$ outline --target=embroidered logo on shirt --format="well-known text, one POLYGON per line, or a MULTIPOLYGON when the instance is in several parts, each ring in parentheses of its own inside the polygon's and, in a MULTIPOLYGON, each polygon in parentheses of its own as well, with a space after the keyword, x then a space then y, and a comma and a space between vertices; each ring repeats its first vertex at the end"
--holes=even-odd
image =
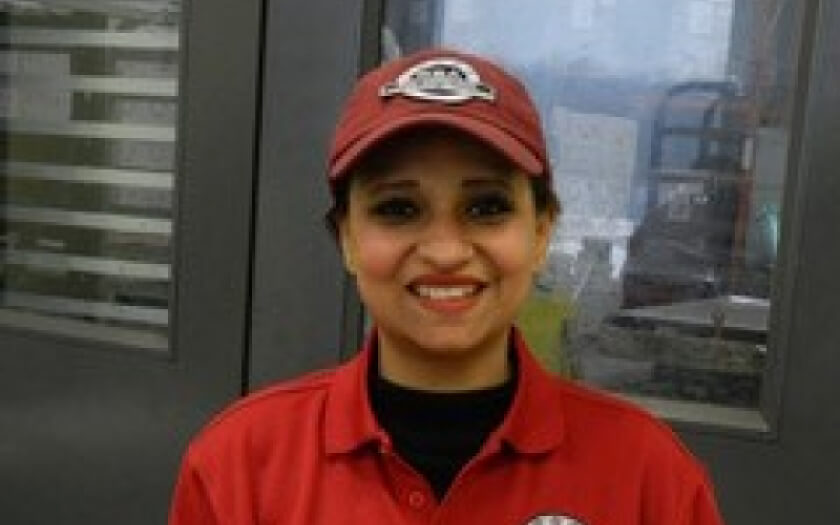
POLYGON ((421 100, 455 104, 474 99, 493 101, 495 97, 495 90, 490 86, 484 83, 473 67, 462 61, 455 59, 431 59, 415 65, 404 72, 393 82, 383 85, 380 90, 380 96, 384 98, 400 95, 421 100))
POLYGON ((556 515, 541 515, 533 518, 524 525, 587 525, 577 519, 566 516, 556 515))

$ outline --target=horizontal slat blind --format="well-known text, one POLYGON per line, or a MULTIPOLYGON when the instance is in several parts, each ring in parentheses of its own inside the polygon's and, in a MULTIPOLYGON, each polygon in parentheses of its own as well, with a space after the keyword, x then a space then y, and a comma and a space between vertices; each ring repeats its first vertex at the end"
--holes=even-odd
POLYGON ((171 268, 180 35, 180 1, 77 1, 69 0, 55 3, 5 2, 0 20, 0 272, 0 324, 159 350, 168 348, 172 272, 171 268))

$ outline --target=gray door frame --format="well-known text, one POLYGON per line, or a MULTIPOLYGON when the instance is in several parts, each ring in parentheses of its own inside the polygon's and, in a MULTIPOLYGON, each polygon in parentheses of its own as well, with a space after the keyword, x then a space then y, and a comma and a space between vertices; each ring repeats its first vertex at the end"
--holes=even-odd
POLYGON ((31 330, 0 327, 0 507, 3 523, 81 523, 92 525, 165 523, 176 470, 186 442, 212 412, 241 393, 248 332, 248 307, 250 292, 252 184, 257 127, 262 5, 260 0, 205 0, 185 2, 182 8, 181 61, 173 273, 176 277, 171 309, 171 352, 154 352, 113 344, 61 337, 31 330))
POLYGON ((341 103, 361 68, 361 21, 366 17, 362 0, 345 0, 339 5, 329 1, 287 2, 274 0, 267 4, 262 123, 257 201, 249 381, 252 390, 272 380, 295 376, 310 370, 334 364, 359 341, 361 308, 353 298, 352 285, 344 275, 335 242, 327 232, 323 218, 330 201, 326 185, 326 162, 328 143, 341 103))
POLYGON ((763 412, 771 427, 768 433, 747 435, 684 425, 677 427, 692 449, 706 461, 716 481, 725 516, 732 524, 833 523, 840 517, 840 447, 840 410, 836 410, 840 384, 836 379, 840 364, 840 287, 835 285, 840 267, 840 247, 836 225, 840 223, 840 209, 836 201, 840 193, 840 179, 835 174, 840 161, 840 100, 840 4, 831 0, 808 3, 804 29, 791 153, 786 184, 780 252, 783 258, 776 276, 771 317, 770 353, 773 358, 769 372, 763 412))
MULTIPOLYGON (((840 337, 840 289, 834 285, 840 265, 840 242, 835 231, 840 221, 840 178, 834 175, 840 160, 840 21, 840 5, 832 0, 807 2, 791 152, 785 191, 780 267, 776 273, 770 338, 771 366, 767 375, 764 414, 769 431, 757 432, 675 423, 675 428, 708 467, 717 487, 726 522, 737 525, 799 523, 827 524, 840 517, 840 411, 833 408, 840 396, 838 344, 840 337)), ((339 362, 361 341, 362 311, 352 284, 343 273, 335 246, 320 224, 329 200, 324 182, 326 148, 340 103, 358 74, 378 61, 383 0, 350 0, 339 7, 325 0, 295 3, 275 0, 268 5, 262 128, 250 356, 250 388, 339 362)))

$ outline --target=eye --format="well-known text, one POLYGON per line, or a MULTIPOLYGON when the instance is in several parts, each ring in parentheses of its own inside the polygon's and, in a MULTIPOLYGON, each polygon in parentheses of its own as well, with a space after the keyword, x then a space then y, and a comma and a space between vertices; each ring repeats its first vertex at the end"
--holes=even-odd
POLYGON ((514 210, 513 202, 508 196, 500 193, 491 193, 476 196, 470 199, 467 206, 466 211, 467 216, 473 219, 485 222, 494 222, 502 219, 514 210))
POLYGON ((371 209, 371 213, 377 217, 393 223, 406 222, 416 216, 420 211, 418 206, 412 199, 401 197, 388 198, 374 204, 371 209))

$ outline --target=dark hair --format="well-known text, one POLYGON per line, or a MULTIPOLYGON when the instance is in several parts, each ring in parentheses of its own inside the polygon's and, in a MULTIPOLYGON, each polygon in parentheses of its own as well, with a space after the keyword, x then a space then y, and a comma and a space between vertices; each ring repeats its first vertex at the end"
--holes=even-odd
MULTIPOLYGON (((343 177, 334 183, 332 190, 333 196, 332 205, 325 215, 325 220, 327 228, 334 238, 338 238, 338 228, 348 211, 350 187, 354 179, 387 172, 398 157, 412 145, 428 141, 434 138, 456 136, 461 140, 466 139, 481 149, 491 163, 498 165, 501 170, 510 171, 514 169, 510 161, 499 153, 471 136, 459 131, 447 128, 435 127, 430 128, 421 127, 408 130, 389 138, 368 153, 343 177)), ((561 204, 551 184, 550 178, 546 176, 529 177, 535 206, 537 213, 547 212, 554 216, 559 215, 561 210, 561 204)))

